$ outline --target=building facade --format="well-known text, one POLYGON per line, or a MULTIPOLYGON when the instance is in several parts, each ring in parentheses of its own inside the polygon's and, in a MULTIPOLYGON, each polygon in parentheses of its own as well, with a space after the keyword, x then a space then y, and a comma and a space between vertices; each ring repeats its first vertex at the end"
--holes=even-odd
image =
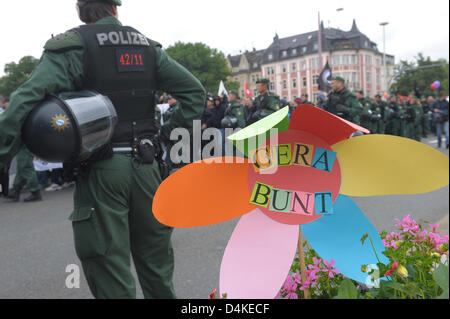
POLYGON ((227 59, 229 67, 232 73, 229 80, 239 82, 240 84, 239 93, 240 91, 241 96, 245 96, 245 83, 248 83, 250 89, 256 97, 257 96, 256 85, 257 81, 262 78, 261 73, 261 65, 263 58, 264 50, 259 50, 253 49, 253 51, 247 51, 242 54, 234 56, 228 56, 227 59))
POLYGON ((387 91, 386 85, 393 77, 395 60, 393 56, 386 54, 387 81, 384 80, 383 55, 378 49, 376 43, 372 42, 369 38, 359 31, 354 20, 350 32, 332 28, 324 28, 321 23, 322 64, 319 55, 319 32, 315 31, 280 39, 277 34, 273 39, 273 43, 264 51, 261 69, 262 78, 267 78, 271 80, 270 88, 273 92, 288 101, 292 101, 303 94, 308 94, 309 100, 315 101, 319 92, 318 85, 319 76, 327 60, 334 76, 342 76, 346 81, 346 86, 352 91, 363 90, 366 96, 372 97, 377 93, 381 94, 387 91))

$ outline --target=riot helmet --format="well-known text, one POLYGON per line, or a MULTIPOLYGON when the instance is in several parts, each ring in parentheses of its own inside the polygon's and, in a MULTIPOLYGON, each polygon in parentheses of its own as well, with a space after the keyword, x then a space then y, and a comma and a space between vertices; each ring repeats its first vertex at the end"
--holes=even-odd
POLYGON ((31 111, 22 128, 22 139, 29 150, 42 160, 55 163, 60 162, 65 163, 86 161, 95 151, 109 143, 113 135, 114 129, 118 121, 117 113, 109 98, 94 91, 86 91, 68 92, 49 96, 31 111))

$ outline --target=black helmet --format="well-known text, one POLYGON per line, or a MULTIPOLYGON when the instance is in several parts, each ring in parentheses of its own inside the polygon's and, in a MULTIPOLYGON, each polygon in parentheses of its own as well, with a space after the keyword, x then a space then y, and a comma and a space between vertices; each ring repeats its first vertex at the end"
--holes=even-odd
POLYGON ((29 150, 42 160, 49 162, 63 163, 84 161, 90 157, 94 151, 108 143, 112 136, 114 128, 117 123, 117 114, 109 98, 92 91, 82 91, 78 92, 63 93, 58 95, 51 95, 37 106, 28 116, 22 128, 22 139, 29 150))
POLYGON ((222 128, 237 128, 238 124, 238 120, 236 117, 232 116, 226 116, 222 119, 221 124, 222 128))

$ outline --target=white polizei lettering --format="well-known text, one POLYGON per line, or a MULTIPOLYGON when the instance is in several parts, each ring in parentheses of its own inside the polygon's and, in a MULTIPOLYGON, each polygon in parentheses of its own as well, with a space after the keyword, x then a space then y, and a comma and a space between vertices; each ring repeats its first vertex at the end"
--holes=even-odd
POLYGON ((119 35, 117 32, 113 31, 111 32, 110 32, 108 36, 111 43, 115 45, 119 44, 120 40, 119 35))
POLYGON ((119 31, 120 39, 122 45, 123 45, 129 44, 130 43, 125 40, 127 39, 125 39, 122 31, 119 31))
POLYGON ((128 42, 128 44, 131 44, 132 42, 131 36, 130 32, 127 32, 128 42))
POLYGON ((146 38, 146 37, 141 34, 139 34, 140 42, 143 46, 144 45, 148 46, 149 44, 146 38))
POLYGON ((135 32, 131 32, 131 34, 133 37, 133 44, 137 45, 141 44, 140 43, 138 39, 138 34, 135 32))
POLYGON ((108 37, 106 33, 100 33, 96 35, 98 36, 97 37, 99 44, 100 46, 101 44, 101 46, 105 44, 105 43, 108 39, 108 37))

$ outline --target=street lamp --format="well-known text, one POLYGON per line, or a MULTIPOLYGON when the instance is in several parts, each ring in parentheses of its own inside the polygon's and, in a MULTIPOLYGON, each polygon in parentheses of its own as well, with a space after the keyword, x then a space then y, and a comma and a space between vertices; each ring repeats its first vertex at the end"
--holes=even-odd
POLYGON ((379 25, 383 27, 383 60, 384 86, 386 94, 388 90, 387 78, 387 74, 386 57, 386 53, 385 34, 385 26, 389 24, 388 22, 383 22, 379 25))

